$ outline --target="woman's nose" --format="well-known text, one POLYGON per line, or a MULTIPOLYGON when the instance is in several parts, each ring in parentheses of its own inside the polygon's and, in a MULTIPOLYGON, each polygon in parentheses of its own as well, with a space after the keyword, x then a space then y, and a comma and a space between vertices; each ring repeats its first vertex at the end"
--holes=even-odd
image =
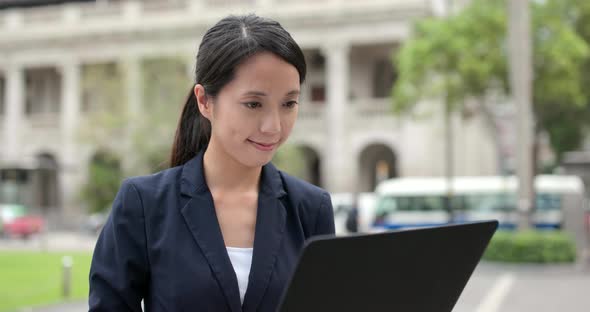
POLYGON ((274 110, 269 112, 262 118, 262 122, 260 127, 260 131, 263 133, 273 134, 280 133, 281 129, 281 124, 280 113, 274 110))

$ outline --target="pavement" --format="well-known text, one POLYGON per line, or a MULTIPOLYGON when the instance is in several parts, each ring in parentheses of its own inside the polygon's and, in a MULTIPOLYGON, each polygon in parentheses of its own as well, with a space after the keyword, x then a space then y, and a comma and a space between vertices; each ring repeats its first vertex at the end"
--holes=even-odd
POLYGON ((574 312, 590 311, 590 266, 582 264, 570 265, 518 265, 496 264, 481 262, 466 286, 453 311, 458 312, 549 312, 561 311, 574 312))
POLYGON ((0 251, 7 250, 16 250, 25 251, 29 250, 48 251, 93 251, 97 239, 97 235, 88 233, 68 232, 46 232, 44 233, 38 234, 27 239, 13 238, 4 238, 0 239, 0 251))
POLYGON ((88 304, 86 299, 82 301, 78 301, 67 303, 54 305, 43 307, 23 309, 17 312, 88 312, 88 304))

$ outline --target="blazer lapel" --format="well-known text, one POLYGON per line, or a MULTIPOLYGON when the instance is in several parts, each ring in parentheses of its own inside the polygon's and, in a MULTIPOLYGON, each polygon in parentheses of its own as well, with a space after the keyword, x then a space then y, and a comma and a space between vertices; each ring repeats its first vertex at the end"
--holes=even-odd
POLYGON ((262 172, 261 186, 259 191, 258 200, 258 205, 255 231, 253 255, 248 285, 243 304, 243 311, 256 311, 259 304, 269 284, 270 278, 282 240, 285 227, 286 213, 285 208, 279 199, 286 194, 282 186, 282 182, 277 169, 270 163, 263 167, 262 172))
POLYGON ((223 291, 231 311, 236 312, 241 312, 241 305, 237 280, 234 270, 226 250, 218 220, 215 211, 214 202, 210 192, 205 182, 202 162, 203 158, 202 152, 184 165, 182 173, 181 186, 181 193, 187 197, 181 198, 181 212, 194 238, 208 262, 223 291))

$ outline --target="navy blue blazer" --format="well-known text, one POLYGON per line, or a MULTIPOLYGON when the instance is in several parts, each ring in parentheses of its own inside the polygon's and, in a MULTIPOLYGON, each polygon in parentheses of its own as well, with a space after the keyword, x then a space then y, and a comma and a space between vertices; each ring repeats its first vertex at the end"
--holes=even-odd
POLYGON ((144 299, 145 311, 222 311, 275 311, 306 239, 314 235, 334 233, 334 217, 329 193, 317 187, 279 171, 270 163, 262 167, 252 262, 248 285, 243 304, 240 301, 237 279, 225 247, 211 194, 205 181, 203 169, 203 152, 185 164, 148 176, 130 178, 124 181, 114 201, 111 213, 97 241, 90 269, 89 311, 141 311, 141 300, 144 299))

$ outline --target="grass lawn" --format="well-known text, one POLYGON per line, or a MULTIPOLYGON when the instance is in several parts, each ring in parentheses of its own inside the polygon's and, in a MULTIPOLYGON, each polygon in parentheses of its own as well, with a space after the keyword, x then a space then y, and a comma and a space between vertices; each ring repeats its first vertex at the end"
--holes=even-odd
POLYGON ((43 252, 0 251, 0 312, 16 311, 18 308, 56 303, 64 301, 62 294, 62 257, 66 255, 72 256, 73 260, 72 277, 71 299, 83 299, 88 297, 88 276, 92 254, 88 253, 43 252))

